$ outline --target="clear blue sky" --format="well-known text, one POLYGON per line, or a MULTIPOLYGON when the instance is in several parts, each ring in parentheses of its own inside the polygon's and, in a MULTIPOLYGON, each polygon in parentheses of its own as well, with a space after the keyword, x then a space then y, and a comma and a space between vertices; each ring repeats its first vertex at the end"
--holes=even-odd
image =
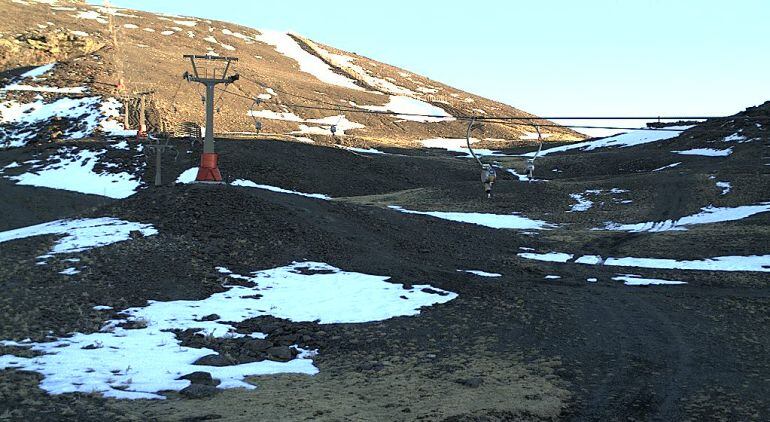
POLYGON ((320 42, 404 68, 461 89, 504 102, 539 115, 617 115, 730 114, 770 99, 770 0, 673 0, 544 0, 512 1, 478 0, 466 2, 419 0, 370 2, 358 0, 312 0, 282 1, 112 0, 116 6, 210 18, 253 27, 295 31, 320 42))

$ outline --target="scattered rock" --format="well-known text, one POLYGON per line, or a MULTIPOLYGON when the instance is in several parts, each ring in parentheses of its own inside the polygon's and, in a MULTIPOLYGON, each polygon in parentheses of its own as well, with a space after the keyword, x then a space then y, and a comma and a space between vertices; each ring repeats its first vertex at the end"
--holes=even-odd
POLYGON ((197 371, 183 376, 177 379, 185 379, 191 381, 192 384, 206 385, 209 386, 216 386, 220 384, 220 381, 212 378, 211 374, 209 372, 201 371, 197 371))
POLYGON ((188 398, 195 399, 199 399, 209 397, 216 395, 220 391, 215 387, 210 385, 196 384, 191 384, 191 385, 181 390, 179 393, 188 398))
POLYGON ((215 321, 220 319, 220 316, 217 314, 210 314, 199 319, 199 321, 215 321))
POLYGON ((267 351, 275 345, 270 341, 262 339, 255 339, 244 343, 244 347, 250 351, 255 352, 263 352, 267 351))
POLYGON ((483 379, 476 377, 470 377, 472 378, 460 379, 456 380, 457 383, 470 388, 478 388, 482 383, 483 385, 483 379))
POLYGON ((291 348, 287 346, 274 346, 267 350, 268 359, 276 361, 284 362, 289 361, 293 359, 295 355, 295 351, 291 348))
POLYGON ((194 365, 213 366, 217 367, 226 366, 233 364, 231 360, 220 354, 212 354, 201 357, 193 363, 194 365))

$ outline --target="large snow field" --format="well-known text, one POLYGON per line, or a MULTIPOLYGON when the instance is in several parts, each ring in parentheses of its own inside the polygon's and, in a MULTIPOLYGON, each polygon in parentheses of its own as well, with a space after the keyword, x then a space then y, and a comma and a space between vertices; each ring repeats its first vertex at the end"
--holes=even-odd
POLYGON ((343 271, 327 264, 314 262, 301 262, 282 267, 255 272, 249 275, 234 274, 222 267, 218 271, 242 282, 205 299, 162 302, 150 301, 147 306, 126 309, 120 313, 121 318, 107 321, 100 332, 89 334, 76 333, 72 336, 42 343, 3 341, 3 345, 27 347, 44 355, 32 358, 23 358, 11 355, 0 356, 0 368, 13 368, 37 372, 44 375, 39 387, 52 394, 79 392, 87 393, 98 392, 107 397, 130 399, 162 399, 161 391, 168 390, 180 391, 191 383, 178 377, 197 371, 205 371, 221 381, 218 388, 256 388, 243 380, 248 376, 282 373, 316 374, 319 370, 311 363, 314 352, 304 351, 295 359, 287 362, 262 361, 228 366, 193 365, 199 358, 217 353, 211 349, 184 347, 171 330, 195 329, 214 337, 266 337, 261 333, 238 334, 231 324, 262 315, 270 315, 295 321, 317 321, 322 324, 341 323, 361 323, 420 314, 420 307, 449 302, 458 295, 425 285, 414 285, 407 290, 403 285, 386 282, 390 277, 343 271), (128 322, 141 322, 142 328, 127 329, 119 325, 128 322), (200 319, 213 314, 219 315, 219 319, 204 321, 200 319))

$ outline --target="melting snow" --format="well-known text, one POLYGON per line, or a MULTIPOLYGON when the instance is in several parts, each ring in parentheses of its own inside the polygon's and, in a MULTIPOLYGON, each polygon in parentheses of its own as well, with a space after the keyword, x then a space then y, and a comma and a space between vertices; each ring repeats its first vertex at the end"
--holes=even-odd
POLYGON ((722 157, 729 156, 732 152, 732 147, 722 150, 707 148, 696 148, 687 150, 679 151, 671 151, 681 155, 694 155, 716 157, 722 157))
POLYGON ((730 182, 726 182, 718 181, 720 182, 716 182, 716 186, 722 189, 722 193, 720 194, 724 195, 728 194, 731 190, 731 184, 730 182))
POLYGON ((398 206, 388 206, 390 208, 403 213, 412 214, 425 215, 446 220, 457 222, 473 224, 498 229, 528 229, 543 230, 555 227, 555 225, 539 220, 534 220, 513 214, 509 215, 504 215, 480 213, 448 212, 441 212, 437 211, 429 212, 425 212, 409 210, 398 206))
POLYGON ((492 278, 501 277, 502 275, 503 274, 496 273, 492 273, 479 270, 458 270, 460 269, 456 270, 459 272, 463 272, 468 273, 482 277, 487 277, 492 278))
POLYGON ((344 147, 344 149, 355 152, 367 154, 379 154, 390 155, 386 153, 372 148, 364 148, 348 147, 344 147))
POLYGON ((734 142, 741 143, 749 141, 749 139, 745 136, 738 133, 735 133, 724 138, 722 142, 734 142))
POLYGON ((0 232, 0 243, 18 239, 44 235, 61 234, 67 235, 57 240, 49 254, 60 254, 75 253, 124 241, 130 239, 130 232, 137 231, 146 237, 159 233, 152 225, 126 221, 108 217, 89 218, 70 220, 58 220, 33 226, 25 227, 4 232, 0 232))
POLYGON ((247 113, 249 116, 262 118, 276 120, 280 120, 298 122, 304 122, 304 119, 290 112, 276 112, 268 110, 252 110, 247 113))
POLYGON ((611 230, 635 232, 658 232, 667 231, 686 230, 685 226, 707 224, 738 220, 746 218, 756 214, 770 211, 770 202, 753 205, 749 205, 736 207, 716 207, 710 206, 702 208, 700 213, 683 217, 677 220, 669 220, 658 222, 649 222, 630 224, 607 223, 603 230, 611 230))
POLYGON ((634 286, 661 285, 676 285, 687 284, 686 282, 678 281, 672 281, 660 279, 647 278, 643 278, 640 276, 632 274, 621 274, 617 276, 612 278, 612 280, 619 281, 623 281, 625 285, 634 286))
POLYGON ((681 164, 681 162, 676 162, 653 170, 651 171, 655 172, 675 167, 681 164))
MULTIPOLYGON (((540 156, 572 150, 591 151, 599 148, 622 147, 628 147, 669 139, 679 136, 681 130, 690 128, 693 126, 679 126, 668 128, 677 130, 668 130, 664 129, 656 130, 638 130, 598 140, 574 143, 540 151, 540 156)), ((537 151, 525 154, 525 156, 535 156, 537 151)))
MULTIPOLYGON (((221 381, 218 388, 256 388, 244 382, 246 376, 286 373, 316 374, 318 370, 312 362, 313 353, 304 351, 296 359, 286 362, 265 361, 226 366, 192 365, 201 357, 217 353, 209 349, 183 346, 171 330, 197 329, 214 337, 239 336, 231 324, 262 315, 271 315, 296 321, 318 321, 322 324, 337 323, 357 323, 379 321, 398 316, 418 315, 422 307, 451 301, 458 295, 424 285, 415 285, 408 289, 401 285, 388 282, 389 277, 347 272, 323 263, 306 262, 252 273, 248 276, 232 274, 225 268, 219 271, 250 284, 231 286, 228 290, 201 300, 160 302, 151 300, 147 306, 125 309, 121 319, 107 321, 101 332, 89 334, 76 333, 71 337, 43 343, 5 341, 1 344, 30 348, 44 355, 32 358, 24 358, 11 355, 0 356, 0 368, 12 368, 38 372, 44 375, 39 387, 52 394, 79 392, 87 393, 100 392, 103 396, 124 399, 163 399, 158 391, 171 390, 179 391, 191 383, 179 377, 197 371, 205 371, 221 381), (118 325, 131 321, 145 322, 145 328, 126 329, 118 325), (200 321, 201 317, 217 313, 221 317, 214 321, 200 321)), ((263 333, 252 333, 251 337, 264 338, 263 333)))
POLYGON ((120 199, 133 195, 141 183, 140 178, 125 172, 113 173, 105 171, 97 173, 93 170, 100 157, 106 150, 95 151, 81 150, 77 152, 73 149, 59 149, 60 155, 53 157, 54 163, 35 166, 31 171, 15 176, 5 176, 21 185, 27 185, 72 191, 88 194, 95 194, 120 199))
POLYGON ((196 21, 184 20, 174 20, 173 22, 179 25, 185 26, 188 27, 193 27, 197 25, 197 23, 196 21))
POLYGON ((193 183, 196 179, 199 168, 197 167, 193 167, 181 173, 177 178, 176 183, 180 183, 185 184, 193 183))
POLYGON ((0 91, 26 91, 37 92, 60 93, 82 93, 88 88, 82 87, 66 87, 62 88, 58 87, 40 86, 34 86, 17 83, 26 79, 38 80, 40 76, 45 74, 52 70, 56 63, 50 63, 30 70, 22 74, 18 77, 10 84, 0 89, 0 91))
POLYGON ((523 258, 542 261, 550 262, 554 262, 565 263, 574 257, 570 254, 557 252, 539 253, 535 253, 527 252, 525 253, 518 253, 517 255, 523 258))
POLYGON ((273 192, 297 195, 312 198, 325 200, 329 200, 333 198, 323 194, 312 194, 299 192, 285 189, 278 187, 267 185, 258 184, 249 180, 239 179, 232 182, 231 185, 236 186, 255 188, 273 191, 273 192))
POLYGON ((75 275, 80 273, 81 272, 74 267, 69 267, 64 270, 60 271, 59 274, 66 275, 75 275))
MULTIPOLYGON (((578 259, 574 262, 580 264, 646 268, 692 270, 713 271, 747 271, 770 272, 770 255, 732 256, 726 256, 706 258, 699 260, 678 260, 663 258, 644 258, 630 257, 602 259, 596 256, 589 255, 578 259)), ((519 253, 518 256, 528 259, 552 262, 568 262, 574 255, 563 253, 551 252, 542 254, 532 253, 519 253)))
POLYGON ((592 207, 593 203, 592 201, 584 197, 584 194, 575 193, 577 194, 571 194, 569 195, 572 199, 576 201, 576 203, 572 205, 570 210, 567 212, 584 212, 588 210, 592 207))
POLYGON ((37 135, 37 129, 34 127, 55 117, 73 119, 72 124, 68 126, 62 139, 80 139, 90 136, 98 129, 109 135, 127 135, 135 132, 125 131, 120 123, 113 121, 118 115, 119 102, 113 98, 108 98, 104 100, 100 97, 85 97, 81 98, 62 98, 50 103, 43 103, 42 98, 30 103, 19 103, 14 101, 0 102, 0 133, 9 147, 18 147, 23 146, 37 135))

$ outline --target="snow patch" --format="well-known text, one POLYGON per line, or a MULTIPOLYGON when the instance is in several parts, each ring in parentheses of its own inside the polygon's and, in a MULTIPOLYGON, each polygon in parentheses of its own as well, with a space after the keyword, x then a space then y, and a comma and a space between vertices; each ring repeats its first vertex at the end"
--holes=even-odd
POLYGON ((678 281, 673 281, 660 279, 648 278, 643 278, 640 276, 632 274, 621 274, 615 277, 612 277, 612 280, 619 281, 623 281, 625 285, 634 286, 662 285, 678 285, 687 284, 686 282, 678 281))
POLYGON ((237 179, 230 184, 236 186, 255 188, 267 190, 279 193, 291 194, 296 195, 312 198, 325 200, 329 200, 333 198, 323 194, 313 194, 284 189, 283 188, 267 185, 257 184, 253 181, 242 179, 237 179))
POLYGON ((686 230, 686 226, 717 223, 744 219, 756 214, 770 211, 770 202, 736 207, 718 207, 710 206, 702 208, 701 212, 675 220, 669 220, 658 222, 649 222, 630 224, 619 224, 610 222, 606 224, 603 230, 609 230, 635 232, 648 232, 681 231, 686 230))
POLYGON ((138 231, 144 236, 150 236, 159 233, 152 225, 126 221, 110 217, 103 217, 99 218, 89 218, 70 220, 58 220, 46 223, 0 232, 0 243, 18 239, 44 235, 67 234, 56 241, 49 254, 65 254, 79 252, 127 240, 129 240, 131 231, 138 231))
POLYGON ((471 274, 482 277, 495 278, 503 276, 501 275, 503 274, 496 273, 492 273, 479 270, 462 270, 458 269, 457 271, 459 272, 463 272, 471 274))
POLYGON ((255 39, 264 43, 274 46, 276 51, 297 62, 301 71, 312 75, 321 81, 326 83, 359 91, 365 90, 356 84, 352 79, 334 72, 328 65, 315 55, 309 53, 300 47, 294 39, 286 33, 282 32, 265 30, 260 30, 261 35, 255 37, 255 39))
POLYGON ((457 120, 441 108, 418 99, 405 96, 390 96, 388 103, 382 106, 359 106, 357 107, 373 111, 389 112, 397 113, 396 117, 405 120, 419 122, 441 122, 452 121, 457 120))
POLYGON ((715 157, 722 157, 729 156, 733 151, 732 147, 725 149, 721 150, 708 148, 696 148, 687 150, 679 151, 671 151, 681 155, 693 155, 715 157))
POLYGON ((16 181, 17 184, 50 188, 104 196, 117 199, 122 199, 134 194, 141 184, 140 178, 125 172, 114 173, 103 171, 97 173, 94 169, 100 158, 107 150, 93 151, 62 148, 57 155, 50 158, 51 164, 36 165, 28 172, 15 176, 4 176, 7 178, 16 181))
POLYGON ((441 219, 457 222, 473 224, 498 229, 525 229, 544 230, 556 227, 555 225, 539 220, 534 220, 514 214, 509 215, 505 215, 481 213, 448 212, 432 211, 434 212, 425 212, 409 210, 398 206, 388 206, 390 208, 403 213, 412 214, 425 215, 441 219))
MULTIPOLYGON (((43 343, 4 341, 0 344, 24 347, 44 354, 33 359, 8 355, 0 356, 0 369, 12 368, 37 372, 44 376, 39 386, 50 394, 79 392, 88 393, 98 392, 107 397, 126 399, 164 399, 158 392, 166 390, 180 391, 191 383, 179 377, 197 371, 206 371, 221 382, 218 388, 256 388, 243 380, 248 376, 284 373, 317 374, 318 370, 312 363, 313 352, 303 350, 297 358, 287 362, 264 361, 224 366, 192 365, 198 359, 217 352, 209 349, 183 346, 171 330, 195 329, 214 337, 239 336, 231 324, 262 315, 271 315, 296 321, 318 321, 322 324, 373 322, 400 316, 419 315, 421 307, 444 303, 454 299, 457 294, 423 285, 415 285, 408 289, 402 285, 388 282, 389 277, 347 272, 323 263, 305 262, 252 273, 248 276, 234 274, 221 267, 220 272, 240 280, 240 284, 202 300, 151 301, 145 306, 122 310, 120 319, 108 320, 100 332, 89 334, 76 333, 72 336, 43 343), (144 328, 125 328, 120 325, 129 322, 141 322, 144 328), (213 321, 201 321, 202 317, 216 313, 221 318, 213 321)), ((249 337, 264 338, 264 333, 251 333, 249 337)))
MULTIPOLYGON (((540 152, 539 156, 568 151, 573 150, 590 151, 601 148, 622 147, 627 147, 634 146, 678 137, 682 130, 690 128, 694 126, 678 126, 669 128, 674 130, 661 129, 657 130, 637 130, 622 134, 609 137, 603 139, 570 144, 544 150, 540 152)), ((536 156, 536 151, 523 155, 530 157, 536 156)))

